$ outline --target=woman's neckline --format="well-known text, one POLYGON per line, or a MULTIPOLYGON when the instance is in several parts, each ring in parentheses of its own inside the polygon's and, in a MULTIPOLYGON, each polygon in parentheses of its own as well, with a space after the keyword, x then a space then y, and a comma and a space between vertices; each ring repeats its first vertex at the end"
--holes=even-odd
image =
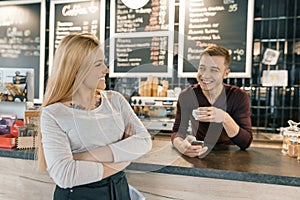
POLYGON ((79 104, 78 106, 78 104, 74 104, 71 102, 65 103, 61 102, 57 102, 60 104, 64 107, 68 109, 70 109, 74 111, 75 110, 87 112, 94 111, 96 111, 102 107, 103 103, 103 98, 101 94, 100 93, 99 101, 100 101, 96 107, 95 105, 95 108, 88 110, 85 109, 85 107, 79 104))

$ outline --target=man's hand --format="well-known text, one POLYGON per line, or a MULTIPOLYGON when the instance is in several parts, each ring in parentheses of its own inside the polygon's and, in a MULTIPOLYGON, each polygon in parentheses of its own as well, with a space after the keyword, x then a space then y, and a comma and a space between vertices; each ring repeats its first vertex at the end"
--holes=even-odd
POLYGON ((201 122, 211 122, 222 123, 225 130, 227 134, 230 138, 235 137, 239 132, 239 126, 229 114, 221 109, 219 109, 215 107, 199 107, 197 110, 197 115, 198 115, 196 120, 200 121, 201 122))
POLYGON ((226 112, 222 110, 212 106, 213 107, 199 107, 198 110, 198 120, 202 122, 210 122, 223 123, 225 121, 226 113, 226 112))
POLYGON ((189 135, 183 140, 182 138, 178 137, 174 138, 173 143, 175 148, 181 153, 189 157, 195 157, 199 156, 203 154, 207 151, 208 148, 206 146, 202 147, 201 145, 191 145, 191 142, 197 139, 193 136, 189 135))

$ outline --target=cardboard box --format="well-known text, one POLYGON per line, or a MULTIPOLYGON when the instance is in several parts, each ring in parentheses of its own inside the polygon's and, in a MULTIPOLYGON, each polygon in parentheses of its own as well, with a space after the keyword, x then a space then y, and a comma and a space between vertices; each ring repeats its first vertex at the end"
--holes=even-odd
POLYGON ((39 131, 39 130, 40 110, 26 110, 24 120, 26 132, 24 135, 20 134, 19 135, 17 143, 17 149, 28 149, 37 148, 39 141, 37 136, 39 131), (29 129, 32 131, 34 132, 30 134, 28 133, 29 129), (29 124, 30 126, 31 128, 29 128, 29 124))
POLYGON ((17 149, 27 149, 36 148, 38 144, 37 137, 33 136, 25 136, 23 137, 18 137, 17 144, 17 149))

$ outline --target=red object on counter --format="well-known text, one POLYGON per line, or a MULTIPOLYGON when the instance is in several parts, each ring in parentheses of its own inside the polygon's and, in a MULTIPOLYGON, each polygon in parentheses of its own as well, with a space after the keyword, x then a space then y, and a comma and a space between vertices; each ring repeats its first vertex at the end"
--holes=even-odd
POLYGON ((0 138, 0 147, 3 148, 12 148, 16 147, 17 137, 11 134, 4 134, 6 135, 1 135, 0 138))
POLYGON ((23 121, 21 120, 16 120, 13 126, 10 127, 10 134, 16 137, 18 137, 18 127, 23 126, 25 126, 23 121))
POLYGON ((24 126, 24 122, 21 120, 16 120, 13 125, 14 126, 10 126, 10 133, 8 134, 0 135, 0 148, 12 148, 16 147, 17 140, 18 134, 18 127, 20 126, 24 126))

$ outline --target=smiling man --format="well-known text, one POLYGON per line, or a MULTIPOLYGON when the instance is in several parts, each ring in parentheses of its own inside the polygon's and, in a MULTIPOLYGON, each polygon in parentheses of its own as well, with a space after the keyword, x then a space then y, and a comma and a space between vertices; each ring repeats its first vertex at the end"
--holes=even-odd
POLYGON ((237 145, 243 150, 249 147, 252 141, 251 123, 250 114, 250 104, 248 95, 242 90, 235 86, 224 84, 223 80, 227 78, 230 71, 231 58, 227 49, 220 46, 212 46, 206 48, 200 55, 200 62, 197 75, 198 84, 194 85, 183 90, 178 99, 175 121, 173 128, 172 139, 173 145, 178 151, 187 156, 192 157, 200 156, 201 157, 205 155, 208 149, 212 149, 215 144, 233 145, 237 145), (204 140, 204 145, 195 145, 194 140, 204 140), (189 120, 191 123, 191 133, 188 132, 189 120))

